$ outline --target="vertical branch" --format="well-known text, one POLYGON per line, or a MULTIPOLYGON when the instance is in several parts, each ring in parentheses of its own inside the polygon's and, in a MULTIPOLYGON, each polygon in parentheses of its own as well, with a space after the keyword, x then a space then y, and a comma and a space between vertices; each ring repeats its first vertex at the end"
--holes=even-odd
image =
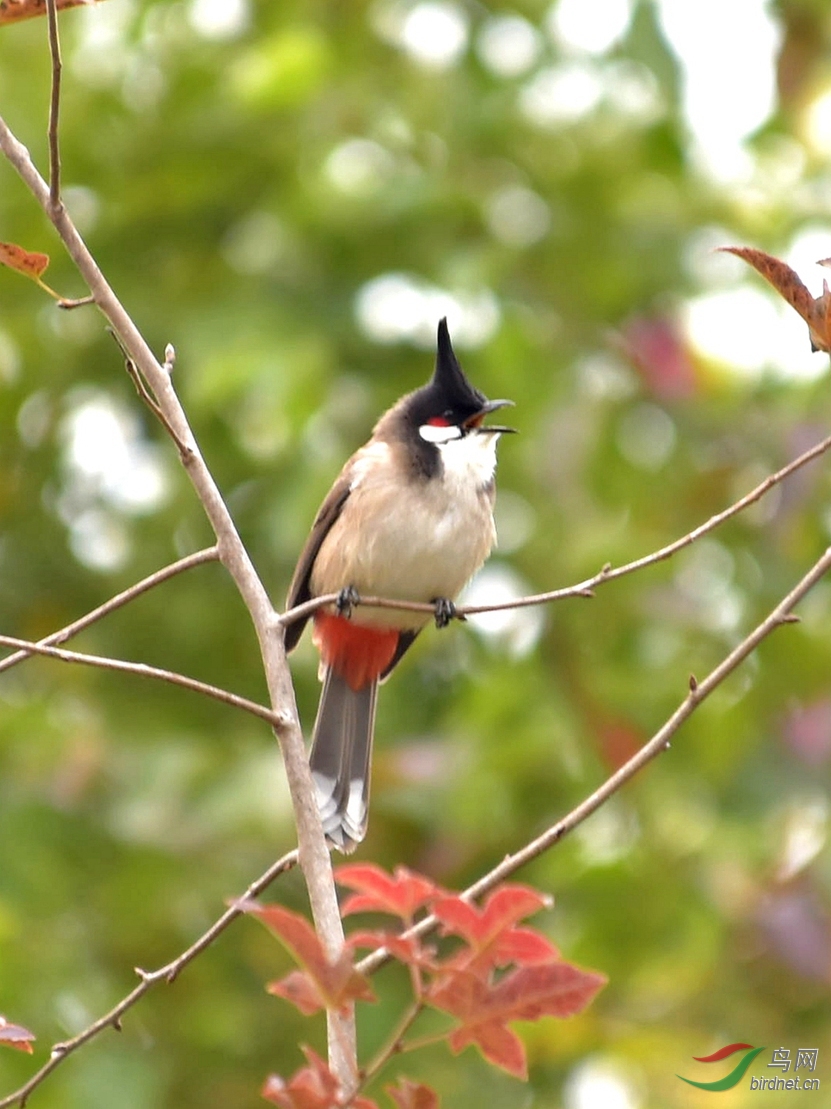
MULTIPOLYGON (((27 151, 0 116, 0 148, 24 182, 54 226, 98 306, 151 391, 177 444, 185 450, 182 464, 216 536, 220 560, 230 574, 248 610, 258 638, 271 703, 276 715, 275 732, 280 745, 295 815, 300 861, 310 898, 314 921, 327 954, 334 960, 343 949, 344 936, 328 847, 324 838, 283 642, 283 634, 264 586, 237 531, 233 518, 201 453, 171 379, 107 281, 61 202, 53 206, 50 187, 38 172, 27 151)), ((353 1086, 357 1072, 357 1052, 354 1013, 329 1012, 330 1063, 334 1072, 346 1088, 353 1086)))
POLYGON ((50 174, 49 175, 49 201, 52 208, 56 210, 60 203, 60 179, 61 173, 59 139, 59 118, 62 62, 61 57, 56 0, 46 0, 49 42, 52 65, 52 74, 48 132, 50 174))

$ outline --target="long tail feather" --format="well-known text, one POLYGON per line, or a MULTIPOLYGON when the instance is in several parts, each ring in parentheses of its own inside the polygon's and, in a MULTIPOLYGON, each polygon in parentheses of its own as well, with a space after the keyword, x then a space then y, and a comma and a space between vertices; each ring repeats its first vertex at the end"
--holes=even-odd
POLYGON ((317 792, 320 811, 325 833, 332 844, 345 853, 350 853, 364 837, 367 825, 370 781, 370 767, 377 689, 376 680, 356 692, 329 667, 326 673, 313 732, 310 765, 317 792))

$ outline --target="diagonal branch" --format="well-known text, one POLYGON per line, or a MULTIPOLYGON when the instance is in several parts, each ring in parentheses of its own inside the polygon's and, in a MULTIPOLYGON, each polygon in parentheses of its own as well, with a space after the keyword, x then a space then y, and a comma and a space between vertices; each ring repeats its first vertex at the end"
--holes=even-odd
POLYGON ((274 727, 280 726, 282 719, 280 713, 233 693, 179 673, 141 663, 137 663, 62 649, 7 636, 0 634, 0 645, 15 648, 24 656, 35 654, 49 657, 72 663, 78 663, 118 672, 130 673, 163 681, 210 697, 221 702, 244 710, 268 722, 274 727))
MULTIPOLYGON (((156 572, 120 593, 72 623, 40 640, 36 646, 49 646, 61 644, 110 613, 125 605, 137 597, 174 576, 198 565, 211 561, 217 561, 219 556, 217 547, 213 546, 188 555, 156 572)), ((0 660, 0 673, 23 661, 31 655, 34 651, 22 649, 0 660)))
MULTIPOLYGON (((644 746, 577 807, 531 842, 504 860, 465 890, 463 897, 474 899, 489 891, 527 863, 541 855, 579 825, 651 761, 669 748, 670 740, 701 703, 739 667, 764 639, 781 626, 798 620, 792 613, 794 608, 831 568, 831 547, 829 547, 797 584, 749 634, 700 682, 691 676, 687 696, 665 723, 644 746)), ((390 958, 384 947, 365 957, 357 965, 358 971, 365 974, 374 972, 390 958)), ((434 930, 438 923, 435 917, 427 916, 405 934, 424 936, 434 930)))
POLYGON ((249 885, 244 894, 198 939, 185 951, 166 965, 152 972, 136 971, 140 978, 139 984, 106 1013, 73 1038, 52 1046, 49 1060, 18 1089, 0 1100, 0 1109, 4 1109, 17 1104, 24 1105, 29 1095, 71 1054, 108 1027, 120 1031, 122 1016, 130 1009, 154 986, 163 981, 171 984, 191 961, 211 944, 242 912, 238 905, 258 896, 278 877, 295 866, 298 860, 297 850, 287 854, 270 866, 262 875, 249 885))

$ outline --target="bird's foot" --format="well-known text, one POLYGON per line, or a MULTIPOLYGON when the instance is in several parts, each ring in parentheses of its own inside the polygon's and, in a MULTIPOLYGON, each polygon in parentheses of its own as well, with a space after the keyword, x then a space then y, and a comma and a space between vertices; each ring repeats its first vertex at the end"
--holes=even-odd
POLYGON ((351 617, 353 608, 360 603, 360 598, 356 589, 351 585, 345 587, 341 590, 335 603, 336 610, 338 615, 346 619, 351 617))
POLYGON ((454 602, 447 598, 437 598, 433 600, 435 621, 437 629, 442 629, 448 626, 453 619, 457 618, 456 609, 454 602))

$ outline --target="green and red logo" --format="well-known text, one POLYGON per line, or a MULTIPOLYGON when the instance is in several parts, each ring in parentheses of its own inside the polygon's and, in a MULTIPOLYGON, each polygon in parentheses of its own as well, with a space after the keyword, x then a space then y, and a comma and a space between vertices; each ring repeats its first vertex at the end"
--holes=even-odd
POLYGON ((710 1082, 699 1082, 677 1075, 682 1081, 698 1088, 714 1092, 729 1090, 736 1086, 743 1077, 754 1060, 766 1048, 762 1047, 756 1048, 746 1043, 732 1043, 705 1057, 693 1057, 695 1061, 703 1063, 715 1063, 727 1058, 741 1051, 745 1052, 742 1058, 732 1070, 725 1076, 718 1080, 710 1082))

